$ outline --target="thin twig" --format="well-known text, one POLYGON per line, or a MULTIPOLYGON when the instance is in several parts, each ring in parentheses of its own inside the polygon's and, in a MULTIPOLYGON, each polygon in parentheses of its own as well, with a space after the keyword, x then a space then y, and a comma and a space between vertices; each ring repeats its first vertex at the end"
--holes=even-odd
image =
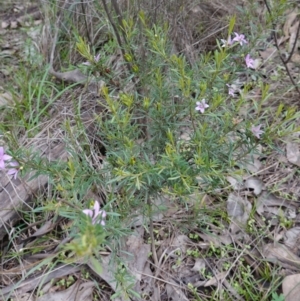
MULTIPOLYGON (((276 25, 274 21, 272 12, 268 3, 267 0, 264 0, 265 5, 271 18, 272 22, 273 36, 274 36, 275 46, 277 48, 279 55, 280 58, 284 66, 292 84, 293 84, 299 95, 300 93, 300 91, 291 74, 287 65, 287 61, 283 57, 280 50, 278 41, 276 33, 276 25)), ((296 40, 297 42, 297 39, 296 40)))
POLYGON ((87 22, 87 17, 85 7, 85 3, 83 2, 81 2, 82 9, 84 21, 86 29, 87 37, 90 45, 92 45, 92 41, 91 39, 89 30, 87 22))
POLYGON ((152 255, 154 262, 155 266, 158 267, 159 263, 157 255, 155 246, 154 229, 153 225, 152 210, 152 206, 151 201, 148 197, 147 201, 147 205, 148 203, 150 213, 149 216, 150 223, 149 229, 151 241, 151 247, 152 255))
POLYGON ((134 62, 136 62, 135 55, 132 50, 129 43, 128 42, 125 30, 124 31, 123 18, 121 11, 117 2, 115 1, 117 0, 111 0, 112 2, 112 4, 116 14, 117 14, 117 17, 120 29, 121 29, 122 36, 126 47, 126 51, 128 51, 132 57, 134 62))
POLYGON ((121 11, 117 2, 115 1, 117 0, 111 0, 113 7, 117 16, 118 21, 119 25, 122 35, 126 48, 126 49, 130 54, 132 57, 134 61, 136 61, 134 53, 133 53, 131 48, 128 42, 125 30, 124 31, 123 18, 121 11))
MULTIPOLYGON (((117 41, 123 57, 124 61, 126 61, 125 56, 125 50, 118 30, 112 18, 107 6, 106 1, 107 0, 102 0, 103 6, 110 23, 112 25, 117 41)), ((128 69, 129 73, 133 73, 132 67, 131 64, 125 64, 126 68, 128 69)), ((122 18, 117 12, 118 11, 120 12, 117 5, 115 4, 117 8, 117 9, 116 13, 118 14, 118 19, 122 26, 122 24, 122 18)), ((132 78, 133 83, 136 85, 137 85, 137 80, 134 75, 132 78)), ((127 40, 125 35, 124 43, 126 44, 127 40)), ((123 36, 124 38, 123 30, 121 25, 121 28, 123 36)), ((115 6, 114 9, 116 10, 115 6)))
POLYGON ((291 58, 293 54, 298 41, 298 38, 300 30, 300 21, 297 22, 299 22, 298 24, 297 31, 294 43, 293 42, 293 46, 288 58, 285 61, 285 63, 288 63, 291 58))
MULTIPOLYGON (((159 268, 160 270, 159 263, 159 262, 156 250, 155 243, 154 231, 153 222, 153 214, 151 201, 149 196, 147 194, 147 201, 149 216, 149 229, 151 241, 151 248, 152 256, 154 264, 155 270, 156 270, 155 275, 156 277, 159 273, 159 268)), ((160 290, 159 286, 157 286, 154 295, 154 299, 157 300, 158 296, 160 296, 160 290)), ((151 286, 154 284, 152 283, 154 279, 151 279, 151 286)))
POLYGON ((112 26, 115 33, 118 44, 122 53, 123 57, 125 56, 125 52, 123 48, 121 39, 119 33, 108 9, 106 2, 106 0, 102 0, 102 3, 107 16, 109 21, 112 26))
MULTIPOLYGON (((123 42, 122 40, 117 27, 113 20, 106 4, 106 0, 102 0, 103 5, 107 16, 112 26, 116 36, 124 61, 126 61, 125 54, 126 56, 125 49, 129 53, 133 60, 133 62, 137 62, 135 55, 130 44, 129 44, 123 24, 123 19, 120 8, 115 0, 112 0, 112 4, 115 12, 117 16, 118 22, 119 27, 122 34, 123 42)), ((131 79, 138 94, 142 97, 144 94, 144 90, 142 86, 139 78, 134 73, 131 63, 124 64, 130 74, 134 74, 131 79)), ((139 123, 142 129, 143 135, 148 139, 150 139, 150 136, 148 128, 149 124, 149 119, 145 116, 139 123)))
POLYGON ((118 22, 121 30, 122 36, 126 45, 127 47, 128 45, 128 43, 125 31, 124 30, 123 23, 123 19, 121 11, 116 1, 115 0, 111 0, 113 7, 117 15, 118 22))

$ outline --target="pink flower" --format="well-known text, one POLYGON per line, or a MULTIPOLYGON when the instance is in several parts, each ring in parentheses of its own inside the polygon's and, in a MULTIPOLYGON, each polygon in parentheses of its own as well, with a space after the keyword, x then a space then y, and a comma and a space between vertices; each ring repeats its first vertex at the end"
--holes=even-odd
POLYGON ((196 110, 202 112, 200 113, 204 113, 206 108, 210 107, 208 106, 210 105, 206 104, 206 100, 204 99, 202 99, 201 102, 197 101, 196 103, 197 105, 195 109, 196 110))
POLYGON ((233 39, 232 41, 231 36, 229 36, 227 40, 221 39, 222 44, 223 43, 222 47, 227 47, 232 45, 233 43, 233 39))
POLYGON ((244 35, 243 34, 239 34, 235 32, 235 34, 234 32, 235 36, 232 41, 235 42, 236 42, 240 43, 241 47, 244 43, 245 44, 249 43, 247 42, 244 35))
POLYGON ((253 135, 259 139, 260 139, 260 135, 264 133, 265 132, 260 129, 262 125, 261 124, 257 126, 252 125, 254 126, 251 127, 251 133, 252 131, 253 135))
POLYGON ((20 170, 19 167, 19 163, 15 161, 11 161, 13 162, 10 162, 8 168, 9 168, 7 172, 7 175, 13 175, 13 178, 16 179, 19 171, 20 170))
POLYGON ((100 205, 98 201, 95 201, 93 209, 86 209, 82 212, 88 216, 90 216, 92 220, 92 224, 94 224, 98 223, 102 225, 103 226, 105 226, 106 211, 102 210, 100 210, 100 205))
POLYGON ((228 88, 228 94, 234 97, 235 96, 234 92, 235 94, 235 90, 231 85, 227 84, 226 85, 228 88))
MULTIPOLYGON (((99 53, 95 56, 94 57, 94 62, 97 63, 99 62, 100 58, 100 53, 99 53)), ((87 62, 83 62, 82 64, 88 66, 92 65, 91 64, 88 60, 87 62)))
POLYGON ((245 61, 248 68, 255 69, 254 64, 254 58, 253 60, 250 56, 250 54, 247 54, 246 58, 245 56, 245 61))
POLYGON ((5 161, 11 160, 12 158, 12 157, 6 154, 5 155, 4 148, 2 147, 0 147, 0 169, 5 169, 5 161))

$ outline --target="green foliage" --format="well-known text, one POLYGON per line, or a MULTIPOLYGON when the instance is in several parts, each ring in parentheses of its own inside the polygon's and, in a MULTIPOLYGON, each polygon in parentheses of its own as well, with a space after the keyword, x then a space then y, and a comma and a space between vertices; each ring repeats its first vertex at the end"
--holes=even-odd
MULTIPOLYGON (((109 56, 119 50, 115 41, 109 42, 100 50, 100 61, 95 60, 94 51, 83 38, 77 35, 76 50, 91 65, 84 70, 100 76, 106 83, 99 92, 105 114, 95 117, 98 130, 94 133, 95 137, 101 137, 101 147, 105 148, 105 157, 101 164, 93 158, 100 156, 99 152, 87 136, 80 121, 72 125, 70 119, 64 122, 65 140, 70 156, 67 162, 48 162, 41 159, 39 153, 15 149, 13 133, 6 135, 15 155, 24 168, 24 173, 35 171, 34 177, 42 174, 48 176, 53 188, 53 195, 42 204, 37 204, 33 212, 65 217, 73 221, 72 226, 68 231, 73 240, 62 248, 60 260, 69 263, 77 259, 90 260, 100 274, 102 265, 97 255, 107 246, 111 247, 113 254, 118 256, 120 239, 130 232, 130 225, 133 211, 152 219, 153 206, 152 200, 165 196, 189 209, 188 199, 195 194, 212 194, 228 185, 225 178, 229 175, 242 175, 248 172, 246 164, 257 152, 258 143, 273 148, 273 140, 299 130, 293 123, 300 115, 295 108, 280 103, 274 112, 268 109, 267 103, 272 94, 260 71, 245 67, 245 57, 251 50, 251 46, 235 44, 223 47, 219 40, 214 51, 200 55, 193 64, 182 53, 174 53, 173 43, 170 39, 170 27, 168 23, 151 25, 146 12, 140 11, 137 20, 131 17, 119 24, 124 35, 122 75, 104 74, 109 56), (94 222, 82 212, 96 199, 83 200, 87 191, 96 191, 105 194, 105 203, 102 207, 108 214, 106 226, 94 222), (228 95, 228 87, 237 80, 239 74, 244 74, 246 79, 238 94, 228 95), (262 93, 259 99, 249 100, 248 93, 257 86, 262 93), (255 137, 251 126, 263 125, 262 137, 255 137), (202 112, 195 109, 204 99, 209 106, 202 112), (117 88, 111 84, 112 79, 121 82, 117 88), (67 252, 71 254, 69 258, 64 257, 67 252)), ((51 105, 69 88, 62 89, 47 81, 48 71, 34 73, 36 77, 23 79, 27 73, 24 69, 16 78, 23 97, 20 101, 16 101, 7 118, 11 121, 17 115, 17 125, 29 132, 39 129, 51 105)), ((235 281, 234 288, 247 300, 258 300, 264 296, 252 285, 256 282, 249 266, 241 266, 239 274, 244 284, 235 281)), ((139 297, 133 289, 134 283, 123 263, 118 262, 118 269, 115 276, 119 289, 113 296, 139 297)), ((219 225, 220 218, 227 220, 226 212, 210 212, 202 211, 213 223, 219 225)), ((209 256, 222 257, 230 250, 212 245, 208 251, 209 256)), ((235 30, 236 16, 229 20, 228 39, 235 30)), ((188 249, 186 254, 195 258, 202 257, 198 249, 188 249)), ((188 287, 196 300, 202 300, 191 283, 188 287)), ((198 218, 201 201, 199 196, 193 209, 198 218)), ((10 124, 0 125, 3 132, 11 130, 10 124)), ((282 216, 280 223, 286 227, 292 226, 282 216)), ((250 233, 254 233, 253 218, 248 223, 250 233)), ((285 300, 274 292, 273 301, 285 300)), ((199 240, 198 234, 190 234, 190 239, 199 240)), ((280 14, 283 2, 276 13, 280 14)), ((79 109, 76 118, 80 120, 79 109)))
POLYGON ((281 293, 279 296, 276 292, 272 294, 272 301, 285 301, 285 299, 283 295, 281 293))
MULTIPOLYGON (((127 54, 125 58, 128 63, 138 65, 140 83, 137 91, 120 94, 118 100, 113 99, 107 87, 103 87, 102 94, 105 99, 108 112, 105 119, 99 120, 102 136, 107 152, 108 164, 106 168, 111 176, 110 183, 119 184, 128 193, 143 202, 143 199, 163 193, 180 196, 188 195, 198 190, 200 185, 204 191, 209 192, 223 185, 225 176, 234 173, 237 160, 241 161, 256 148, 257 142, 250 132, 249 121, 256 122, 260 118, 260 108, 256 109, 257 115, 238 123, 234 122, 244 101, 242 97, 238 100, 228 99, 226 92, 227 74, 240 70, 248 72, 240 63, 232 65, 230 50, 219 48, 212 53, 199 59, 196 66, 191 67, 183 56, 171 54, 171 50, 167 26, 148 28, 145 19, 145 15, 141 13, 140 18, 143 25, 143 34, 146 41, 148 56, 141 61, 127 54), (210 108, 203 115, 195 111, 196 102, 206 98, 210 108), (232 133, 237 136, 236 140, 229 139, 232 133), (184 133, 189 137, 185 140, 180 138, 184 133), (140 95, 139 90, 148 92, 140 95)), ((132 33, 126 36, 131 39, 129 43, 134 51, 137 37, 132 27, 127 25, 126 30, 131 27, 132 33)), ((267 99, 267 86, 262 96, 260 106, 267 99)))
POLYGON ((93 56, 91 54, 90 48, 88 44, 86 44, 82 38, 83 37, 78 37, 78 42, 76 44, 77 49, 80 54, 86 59, 91 62, 93 61, 93 56))

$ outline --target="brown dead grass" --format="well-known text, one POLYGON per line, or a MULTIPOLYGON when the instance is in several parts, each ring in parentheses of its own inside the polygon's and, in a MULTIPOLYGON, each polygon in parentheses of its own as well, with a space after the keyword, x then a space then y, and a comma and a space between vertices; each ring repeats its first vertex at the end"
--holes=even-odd
MULTIPOLYGON (((152 1, 134 1, 129 4, 129 1, 120 1, 119 4, 124 17, 133 16, 134 22, 138 22, 138 14, 140 10, 144 11, 146 16, 149 21, 149 27, 153 26, 157 22, 161 24, 168 24, 174 52, 185 54, 190 63, 193 63, 199 54, 216 48, 216 38, 227 37, 228 22, 230 17, 237 14, 236 30, 242 25, 243 20, 239 20, 237 7, 243 5, 243 0, 237 0, 231 1, 225 0, 201 1, 201 4, 195 1, 187 2, 184 0, 176 1, 172 0, 158 1, 152 1)), ((97 4, 91 2, 87 2, 83 4, 65 4, 62 0, 59 5, 59 9, 58 14, 61 14, 61 19, 55 27, 59 26, 61 48, 59 45, 56 54, 61 53, 61 49, 66 47, 71 51, 70 56, 72 64, 78 63, 81 59, 76 50, 74 32, 85 39, 92 48, 97 49, 101 48, 114 34, 112 28, 105 25, 98 25, 103 24, 102 19, 107 16, 98 15, 97 4)), ((55 17, 48 8, 46 15, 46 25, 43 39, 41 45, 41 51, 44 55, 49 57, 54 34, 52 24, 55 17)), ((109 7, 109 11, 117 27, 118 21, 113 7, 109 7)), ((56 55, 56 63, 60 56, 56 55)), ((137 57, 142 54, 136 53, 137 57)), ((43 5, 48 6, 47 2, 43 5)))
MULTIPOLYGON (((203 220, 207 233, 201 230, 197 219, 201 219, 201 214, 192 217, 184 211, 184 207, 178 206, 178 212, 170 214, 168 218, 154 224, 155 228, 158 232, 158 240, 157 254, 161 259, 155 285, 160 286, 161 294, 161 300, 168 300, 167 289, 167 283, 177 279, 174 285, 187 292, 187 283, 192 282, 201 287, 201 281, 207 280, 207 276, 191 270, 197 260, 191 256, 171 254, 177 248, 188 248, 192 250, 199 250, 206 261, 211 277, 219 275, 224 264, 229 265, 230 277, 239 280, 239 268, 235 259, 242 257, 253 267, 258 278, 262 276, 257 267, 260 263, 257 257, 261 255, 257 250, 258 245, 263 245, 265 241, 262 234, 259 239, 247 237, 238 244, 227 250, 225 256, 220 258, 220 254, 212 253, 211 244, 220 244, 216 252, 221 252, 221 248, 228 246, 232 243, 230 234, 225 231, 228 227, 228 223, 220 216, 216 217, 220 221, 220 228, 203 220), (181 244, 178 238, 182 233, 173 226, 177 223, 185 228, 185 242, 181 244), (188 237, 189 232, 199 234, 199 241, 188 237), (251 251, 247 251, 243 244, 251 245, 251 251), (193 219, 193 227, 186 224, 193 219)), ((147 11, 153 23, 166 19, 170 25, 170 33, 172 37, 174 50, 177 53, 184 53, 191 64, 195 61, 199 54, 213 49, 216 45, 216 38, 225 37, 227 33, 228 17, 237 12, 236 5, 242 5, 244 1, 204 1, 200 3, 188 3, 184 1, 145 1, 139 6, 140 0, 129 5, 129 1, 124 1, 120 3, 123 13, 136 16, 138 8, 147 11)), ((74 37, 71 28, 76 28, 79 35, 85 37, 89 44, 96 49, 100 47, 110 39, 113 33, 107 26, 99 27, 99 18, 104 17, 97 14, 93 2, 87 2, 83 5, 69 5, 63 8, 62 18, 58 25, 60 32, 59 42, 65 43, 56 48, 55 66, 59 71, 67 65, 61 63, 63 59, 60 54, 63 47, 70 49, 71 57, 71 63, 75 65, 83 59, 76 52, 74 37)), ((98 114, 96 102, 88 93, 84 93, 80 87, 63 96, 55 105, 53 109, 56 120, 55 126, 51 128, 51 132, 59 131, 63 123, 68 119, 72 126, 76 126, 74 99, 81 99, 82 122, 91 141, 97 140, 93 126, 94 113, 98 114)), ((293 193, 299 198, 299 180, 289 176, 293 167, 286 162, 279 162, 278 152, 269 156, 266 162, 267 173, 262 176, 268 188, 273 188, 278 182, 282 184, 276 192, 293 193)), ((48 62, 54 34, 52 13, 48 11, 49 15, 45 14, 46 22, 45 35, 40 45, 41 51, 48 62)), ((225 281, 216 281, 220 287, 228 290, 233 301, 240 298, 225 278, 225 281)), ((2 267, 8 270, 23 265, 16 260, 12 260, 7 263, 4 262, 2 267)), ((10 277, 4 274, 1 285, 7 286, 14 281, 18 280, 20 276, 10 277)), ((208 298, 213 289, 203 289, 199 294, 204 298, 208 298)), ((224 207, 220 200, 214 199, 213 202, 219 206, 221 211, 224 207)), ((99 150, 94 150, 95 159, 99 154, 99 150)), ((237 28, 243 23, 237 19, 237 28)), ((106 286, 105 291, 111 293, 111 289, 106 286)), ((213 209, 212 204, 208 204, 209 210, 213 209)), ((259 226, 266 226, 263 221, 259 226)), ((109 293, 104 298, 109 300, 109 293)), ((144 239, 150 239, 145 234, 144 239)), ((188 292, 190 298, 194 297, 188 292)), ((4 245, 9 245, 7 240, 4 245)), ((102 144, 100 139, 98 146, 102 144)), ((93 147, 97 144, 92 142, 93 147)), ((202 215, 206 214, 204 209, 202 215)), ((61 6, 64 2, 59 2, 61 6)), ((99 160, 96 164, 100 165, 99 160)))

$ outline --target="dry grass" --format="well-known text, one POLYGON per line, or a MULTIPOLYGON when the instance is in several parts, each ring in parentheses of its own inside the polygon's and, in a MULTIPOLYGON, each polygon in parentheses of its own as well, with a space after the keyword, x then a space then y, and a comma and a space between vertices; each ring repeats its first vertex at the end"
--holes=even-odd
MULTIPOLYGON (((48 205, 47 210, 31 214, 26 211, 5 224, 5 232, 10 233, 10 222, 19 229, 17 234, 2 235, 2 268, 0 285, 7 290, 12 288, 14 283, 22 280, 22 268, 27 267, 27 272, 34 266, 38 265, 43 254, 50 257, 63 247, 68 239, 70 227, 67 210, 63 218, 55 216, 60 206, 67 205, 78 210, 70 201, 76 194, 85 202, 97 198, 102 205, 114 195, 116 205, 120 213, 130 216, 130 221, 116 230, 122 232, 125 228, 134 232, 133 236, 125 236, 121 242, 116 242, 102 250, 101 257, 111 259, 111 254, 122 245, 122 252, 117 252, 120 262, 113 262, 121 275, 122 259, 133 271, 139 263, 143 269, 139 282, 132 288, 141 290, 145 293, 144 300, 170 300, 171 296, 175 300, 205 300, 244 300, 242 296, 250 289, 248 300, 271 300, 271 292, 280 292, 277 266, 267 262, 263 247, 270 242, 283 226, 279 223, 271 226, 253 210, 245 231, 238 234, 229 232, 230 222, 225 207, 225 200, 232 188, 216 191, 210 195, 200 194, 195 196, 199 203, 191 201, 186 203, 175 196, 158 204, 153 200, 156 210, 152 223, 145 220, 141 204, 133 202, 122 188, 114 189, 111 185, 103 186, 83 182, 90 176, 88 167, 101 174, 106 158, 105 142, 99 134, 100 119, 105 118, 106 110, 101 93, 89 91, 89 76, 86 83, 68 89, 70 83, 78 84, 76 80, 66 83, 60 77, 47 75, 47 81, 51 82, 51 97, 42 96, 39 105, 44 106, 59 91, 64 91, 38 120, 38 124, 33 124, 27 129, 18 123, 11 127, 15 144, 33 151, 42 146, 49 163, 53 146, 63 145, 69 153, 61 154, 61 166, 68 157, 86 164, 80 171, 79 181, 74 184, 72 194, 67 195, 63 190, 53 189, 53 183, 44 178, 34 186, 34 191, 26 191, 26 197, 31 198, 32 210, 48 205), (39 230, 39 223, 52 223, 42 236, 34 234, 39 230), (135 260, 127 262, 126 252, 132 253, 135 260), (19 252, 19 243, 24 244, 24 253, 19 252), (128 214, 126 208, 131 201, 132 211, 128 214), (193 283, 197 293, 193 293, 189 283, 193 283), (203 285, 209 280, 214 283, 207 287, 203 285), (23 222, 27 229, 22 231, 23 222), (200 272, 200 267, 206 267, 200 272)), ((43 30, 35 44, 43 58, 39 65, 41 69, 49 63, 60 76, 66 71, 83 68, 81 64, 85 60, 77 50, 78 37, 82 37, 89 46, 93 55, 106 48, 108 58, 106 63, 111 74, 93 73, 99 80, 105 79, 116 100, 122 90, 133 91, 135 83, 124 84, 128 72, 123 63, 121 50, 109 53, 108 45, 114 40, 115 32, 104 11, 99 9, 102 1, 81 3, 58 1, 56 6, 47 1, 41 1, 44 21, 43 30)), ((124 18, 132 17, 134 31, 139 31, 138 11, 146 11, 148 27, 154 30, 156 24, 168 23, 168 33, 171 38, 172 53, 184 55, 190 66, 195 65, 200 56, 216 49, 216 39, 227 38, 229 16, 237 14, 235 30, 251 31, 250 26, 242 19, 239 8, 246 8, 247 1, 187 1, 182 0, 122 1, 117 2, 124 18)), ((265 183, 266 189, 284 197, 296 199, 300 196, 298 176, 299 172, 284 156, 285 144, 281 141, 276 146, 278 151, 271 151, 261 160, 264 165, 263 171, 256 174, 265 183)), ((81 281, 85 276, 98 282, 102 288, 93 293, 97 300, 109 300, 115 288, 108 280, 111 275, 97 272, 87 265, 81 272, 71 271, 77 281, 81 281)), ((247 96, 252 101, 243 107, 245 112, 255 112, 253 104, 261 95, 253 88, 247 96)), ((137 34, 136 39, 141 38, 140 47, 135 50, 135 58, 142 61, 148 54, 141 35, 137 34)), ((268 120, 273 121, 280 97, 271 98, 264 108, 275 107, 268 120)), ((115 9, 112 4, 108 9, 114 26, 121 26, 115 9)), ((238 191, 254 204, 257 197, 248 191, 238 191)), ((121 46, 128 51, 126 38, 119 29, 121 46)), ((57 291, 67 289, 69 284, 53 284, 57 291)), ((46 269, 41 274, 36 271, 32 273, 32 279, 51 272, 46 269)), ((65 175, 66 170, 61 170, 59 164, 54 167, 60 175, 65 175)), ((44 172, 51 173, 51 164, 44 167, 44 172)), ((4 80, 12 81, 15 77, 2 75, 4 80)), ((8 14, 8 9, 0 7, 2 15, 8 14)), ((3 111, 1 117, 6 119, 9 111, 3 111)), ((283 276, 289 273, 288 268, 281 271, 283 276)), ((272 86, 273 91, 278 91, 278 86, 272 86)), ((20 185, 27 184, 28 176, 20 185)), ((26 118, 35 113, 26 112, 26 118)), ((16 31, 17 39, 22 38, 16 31)), ((83 262, 77 261, 80 268, 83 262)), ((56 278, 63 277, 63 272, 56 278)), ((118 300, 125 300, 124 295, 118 300)), ((287 97, 285 104, 291 100, 287 97)), ((25 75, 30 77, 30 72, 25 75)))

